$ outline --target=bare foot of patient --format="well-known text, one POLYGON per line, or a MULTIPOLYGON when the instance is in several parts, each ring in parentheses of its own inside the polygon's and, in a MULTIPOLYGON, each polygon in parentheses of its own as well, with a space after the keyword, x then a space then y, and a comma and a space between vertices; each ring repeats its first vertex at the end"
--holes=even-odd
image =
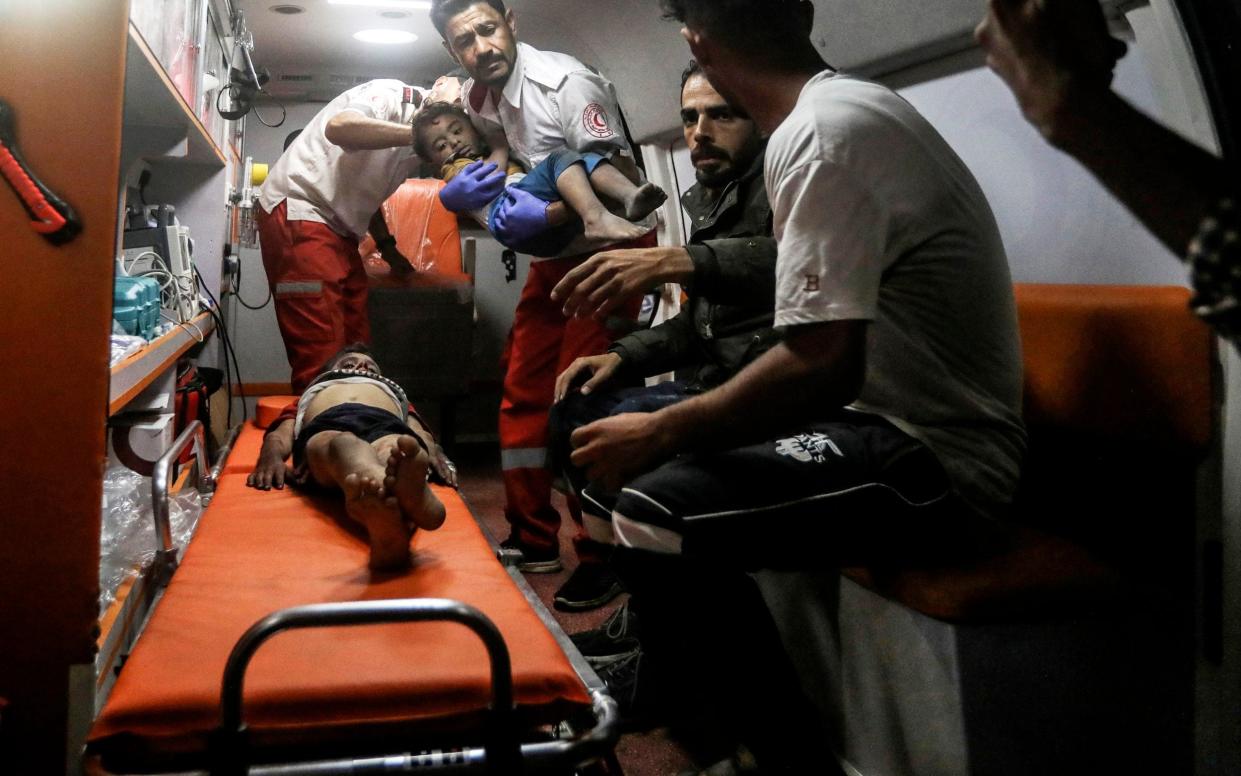
POLYGON ((372 570, 395 570, 403 568, 410 563, 409 546, 412 530, 403 518, 396 498, 385 490, 382 484, 373 477, 354 474, 347 475, 343 486, 346 510, 350 517, 364 526, 368 536, 371 554, 369 566, 372 570))
POLYGON ((395 496, 400 510, 407 522, 418 528, 433 530, 443 524, 446 514, 445 509, 426 482, 430 458, 413 436, 399 436, 387 463, 384 485, 386 492, 395 496))
POLYGON ((611 213, 600 207, 597 211, 582 216, 584 229, 584 235, 588 240, 604 242, 621 242, 638 238, 645 234, 648 230, 611 213))
POLYGON ((660 187, 648 182, 638 187, 628 196, 624 200, 626 218, 632 221, 637 221, 642 219, 659 207, 667 199, 667 195, 660 187))

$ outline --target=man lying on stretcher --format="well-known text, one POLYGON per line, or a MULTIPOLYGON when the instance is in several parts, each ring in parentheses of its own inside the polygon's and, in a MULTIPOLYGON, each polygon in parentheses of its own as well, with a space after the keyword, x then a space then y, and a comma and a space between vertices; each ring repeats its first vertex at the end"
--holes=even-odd
POLYGON ((286 479, 297 485, 314 484, 343 491, 347 515, 365 528, 370 544, 370 568, 377 570, 399 569, 409 564, 409 543, 415 529, 435 530, 444 522, 445 508, 427 485, 429 476, 456 487, 456 471, 396 383, 384 377, 366 346, 351 344, 330 359, 295 404, 286 408, 266 433, 254 471, 249 476, 246 484, 259 490, 282 489, 286 479), (287 469, 285 461, 292 452, 293 466, 287 469))

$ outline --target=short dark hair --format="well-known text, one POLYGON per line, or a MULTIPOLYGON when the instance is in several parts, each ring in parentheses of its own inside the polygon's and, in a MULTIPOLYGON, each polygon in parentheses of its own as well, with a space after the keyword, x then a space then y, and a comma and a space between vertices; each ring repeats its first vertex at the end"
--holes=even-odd
POLYGON ((449 21, 459 13, 476 4, 487 4, 500 13, 502 16, 506 14, 506 10, 503 0, 433 0, 430 15, 431 21, 441 36, 446 40, 446 27, 449 21))
POLYGON ((349 344, 336 353, 325 362, 319 370, 319 374, 329 371, 337 361, 347 355, 355 353, 364 355, 373 359, 376 357, 365 343, 358 341, 349 344))
POLYGON ((420 133, 435 119, 445 116, 454 116, 468 122, 470 121, 468 115, 464 109, 456 104, 445 102, 431 102, 424 105, 413 118, 412 125, 413 143, 415 151, 425 162, 430 155, 425 147, 420 133))
POLYGON ((689 79, 694 76, 702 73, 702 68, 696 60, 691 60, 681 75, 681 90, 683 92, 689 79))
MULTIPOLYGON (((696 60, 691 60, 683 72, 681 79, 681 92, 683 101, 685 88, 690 78, 697 76, 705 78, 710 82, 706 74, 696 60)), ((750 115, 740 106, 728 103, 730 109, 736 117, 746 120, 751 120, 750 115)))
POLYGON ((677 21, 693 29, 703 31, 729 48, 749 55, 766 64, 779 65, 783 62, 790 35, 808 37, 808 32, 803 29, 800 13, 801 0, 660 0, 664 18, 677 21))

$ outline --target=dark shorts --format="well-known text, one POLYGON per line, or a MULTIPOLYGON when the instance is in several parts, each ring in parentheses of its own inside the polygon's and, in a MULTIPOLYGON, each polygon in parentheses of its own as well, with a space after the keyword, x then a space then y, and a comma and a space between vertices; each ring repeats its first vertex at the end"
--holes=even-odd
MULTIPOLYGON (((546 202, 557 202, 562 200, 557 184, 559 176, 575 164, 582 164, 588 176, 601 164, 608 161, 600 155, 593 153, 580 154, 566 149, 553 152, 547 159, 534 167, 522 180, 513 186, 525 191, 546 202)), ((583 233, 582 223, 574 218, 567 223, 549 228, 534 236, 524 243, 512 246, 518 253, 541 257, 556 256, 566 249, 572 241, 583 233)), ((494 217, 500 198, 492 205, 488 214, 488 226, 491 233, 495 232, 494 217)))
POLYGON ((337 431, 348 432, 368 443, 392 434, 416 436, 403 419, 389 411, 362 404, 346 403, 326 410, 304 426, 293 442, 293 466, 299 469, 305 464, 305 451, 307 443, 315 434, 325 431, 337 431))

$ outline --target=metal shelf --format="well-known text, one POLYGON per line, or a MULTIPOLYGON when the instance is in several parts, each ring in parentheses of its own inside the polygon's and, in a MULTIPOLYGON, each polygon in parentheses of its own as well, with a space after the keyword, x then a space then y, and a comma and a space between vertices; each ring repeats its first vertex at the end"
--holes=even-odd
POLYGON ((214 330, 214 322, 209 313, 203 312, 187 324, 180 325, 164 335, 150 342, 146 347, 112 367, 109 397, 109 416, 115 415, 137 396, 189 349, 203 341, 214 330))
POLYGON ((179 91, 142 36, 131 22, 129 26, 126 60, 126 78, 123 121, 126 147, 137 144, 139 156, 180 161, 222 168, 227 158, 179 91))

